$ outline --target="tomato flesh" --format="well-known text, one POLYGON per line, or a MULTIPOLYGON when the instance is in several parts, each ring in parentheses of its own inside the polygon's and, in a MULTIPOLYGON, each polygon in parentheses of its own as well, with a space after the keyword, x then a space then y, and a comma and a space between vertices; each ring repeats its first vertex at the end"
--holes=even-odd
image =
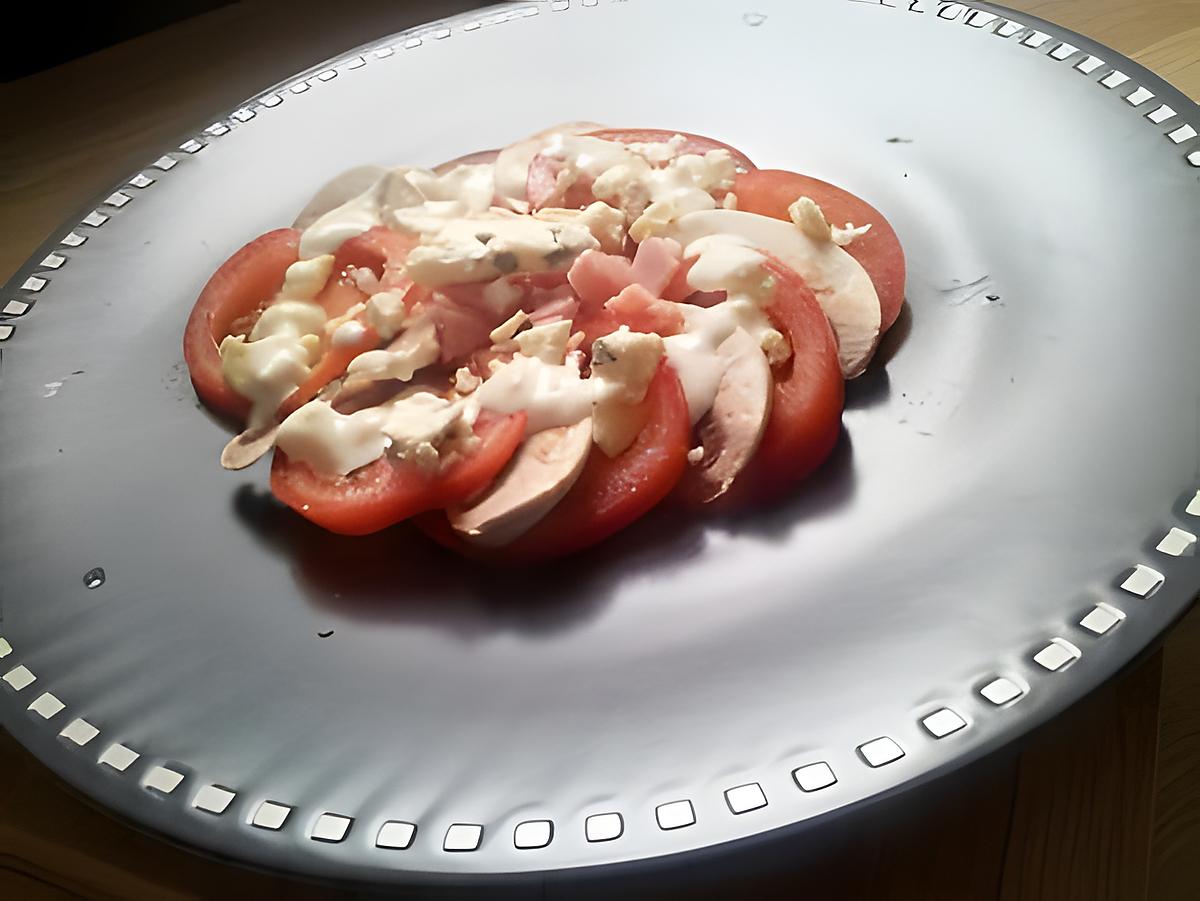
POLYGON ((246 244, 221 265, 205 285, 192 310, 185 328, 183 346, 185 360, 196 393, 208 409, 230 420, 241 421, 249 414, 250 402, 232 389, 224 380, 218 348, 220 341, 231 333, 238 321, 257 314, 282 286, 287 268, 298 259, 299 231, 288 228, 271 231, 246 244))
POLYGON ((847 245, 845 250, 860 263, 870 277, 879 298, 881 313, 881 332, 886 331, 895 321, 903 305, 906 274, 905 257, 898 238, 892 226, 880 212, 864 200, 832 184, 797 173, 780 170, 754 170, 738 175, 734 189, 740 210, 790 221, 788 208, 799 196, 808 196, 819 205, 830 223, 841 226, 849 222, 859 226, 870 223, 871 229, 847 245))
POLYGON ((290 460, 284 452, 276 450, 271 469, 271 488, 276 497, 301 515, 329 531, 353 536, 372 533, 423 512, 461 502, 485 488, 505 466, 523 437, 526 416, 523 412, 506 416, 481 414, 474 427, 480 442, 468 455, 459 457, 437 473, 430 474, 413 463, 397 461, 385 456, 344 476, 316 472, 304 462, 290 460))

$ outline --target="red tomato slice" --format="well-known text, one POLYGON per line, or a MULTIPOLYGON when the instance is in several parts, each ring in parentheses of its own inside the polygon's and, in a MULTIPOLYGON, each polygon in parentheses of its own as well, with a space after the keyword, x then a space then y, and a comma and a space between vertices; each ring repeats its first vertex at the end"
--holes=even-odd
POLYGON ((227 385, 222 374, 218 346, 220 341, 233 332, 238 321, 256 315, 281 287, 287 267, 298 260, 299 231, 286 228, 269 232, 248 243, 222 264, 205 285, 190 314, 184 333, 184 356, 194 388, 203 403, 213 412, 232 420, 244 420, 250 409, 250 402, 227 385))
POLYGON ((367 295, 346 275, 350 268, 369 268, 379 280, 381 290, 407 290, 412 283, 404 273, 403 265, 409 252, 419 243, 415 237, 400 234, 382 226, 376 226, 357 236, 346 240, 339 246, 334 255, 333 275, 315 301, 322 305, 330 318, 341 316, 356 304, 367 301, 367 295))
POLYGON ((690 430, 687 405, 678 377, 664 361, 652 381, 643 402, 647 423, 631 446, 613 459, 594 448, 575 485, 544 518, 512 543, 499 549, 482 549, 464 542, 453 533, 444 515, 439 513, 418 519, 417 524, 439 543, 467 556, 499 563, 528 563, 567 555, 601 542, 643 516, 670 493, 684 473, 690 430))
MULTIPOLYGON (((773 368, 774 388, 772 411, 758 450, 721 501, 736 505, 775 499, 811 473, 830 455, 839 437, 844 397, 844 382, 838 360, 836 340, 827 319, 810 287, 792 269, 769 257, 767 267, 776 280, 775 296, 766 310, 774 325, 789 339, 793 354, 782 364, 773 368)), ((690 483, 690 471, 680 489, 685 497, 694 496, 697 488, 690 483)))
POLYGON ((879 211, 862 199, 832 184, 793 172, 778 170, 756 170, 738 175, 734 189, 738 202, 738 209, 789 221, 788 207, 800 196, 808 196, 820 206, 830 223, 842 226, 849 222, 859 226, 870 223, 873 227, 844 248, 865 268, 876 289, 881 306, 881 334, 894 323, 904 302, 906 267, 903 251, 894 229, 879 211))
POLYGON ((270 484, 276 497, 301 515, 329 531, 349 535, 366 535, 423 512, 460 502, 486 487, 506 464, 523 438, 526 416, 523 412, 503 417, 481 414, 474 427, 481 443, 468 455, 454 460, 444 470, 431 475, 413 463, 399 462, 384 457, 343 477, 319 473, 304 463, 292 461, 277 449, 272 465, 270 484))

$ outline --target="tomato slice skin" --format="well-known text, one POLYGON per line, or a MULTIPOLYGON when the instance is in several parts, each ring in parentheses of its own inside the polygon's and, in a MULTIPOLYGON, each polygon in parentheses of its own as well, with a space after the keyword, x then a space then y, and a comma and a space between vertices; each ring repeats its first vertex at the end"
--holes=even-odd
POLYGON ((905 257, 895 230, 884 216, 866 201, 835 185, 798 173, 782 170, 755 170, 737 175, 734 189, 738 202, 738 209, 789 221, 788 207, 800 196, 808 196, 820 206, 831 224, 842 226, 849 222, 857 226, 871 223, 871 229, 846 246, 845 250, 861 264, 870 277, 880 301, 882 333, 892 326, 903 307, 906 273, 905 257))
POLYGON ((276 498, 322 528, 343 535, 366 535, 423 512, 460 502, 488 486, 508 461, 523 438, 526 416, 523 412, 506 416, 481 414, 474 427, 480 443, 469 455, 458 458, 437 474, 429 474, 416 465, 383 457, 343 477, 317 472, 305 463, 291 460, 277 448, 272 464, 270 483, 276 498))
POLYGON ((220 266, 207 282, 194 305, 185 328, 183 343, 184 357, 196 393, 207 408, 226 419, 239 422, 244 421, 249 412, 250 402, 227 385, 222 373, 218 345, 232 330, 237 321, 255 313, 275 296, 282 285, 287 268, 298 259, 300 231, 283 227, 264 234, 242 247, 220 266))
POLYGON ((612 459, 594 447, 577 482, 549 513, 518 539, 500 548, 481 548, 459 539, 441 512, 417 519, 417 525, 437 542, 467 557, 504 565, 525 564, 569 555, 599 543, 636 521, 669 495, 684 473, 691 427, 682 386, 673 369, 664 360, 652 380, 643 403, 647 423, 632 445, 612 459))
MULTIPOLYGON (((736 506, 775 500, 817 469, 829 456, 839 439, 844 398, 844 382, 838 360, 836 338, 814 294, 801 277, 780 261, 768 257, 766 268, 776 280, 775 296, 766 311, 776 328, 788 338, 793 351, 789 359, 774 368, 773 406, 758 450, 718 504, 736 506)), ((696 497, 694 485, 689 492, 690 472, 680 491, 684 497, 696 497)))

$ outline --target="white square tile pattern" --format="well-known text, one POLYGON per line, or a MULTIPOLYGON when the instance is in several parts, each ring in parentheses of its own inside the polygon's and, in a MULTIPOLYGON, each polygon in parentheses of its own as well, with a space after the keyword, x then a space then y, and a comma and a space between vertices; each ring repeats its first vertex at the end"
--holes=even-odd
POLYGON ((671 830, 686 827, 694 824, 696 820, 693 806, 689 800, 679 800, 662 804, 656 807, 656 819, 660 828, 664 830, 671 830))
POLYGON ((311 834, 312 840, 334 843, 343 841, 348 834, 353 821, 351 818, 342 815, 326 812, 319 817, 314 825, 311 834))
POLYGON ((1100 84, 1108 88, 1116 88, 1129 81, 1129 76, 1118 70, 1115 70, 1100 80, 1100 84))
POLYGON ((598 842, 614 840, 621 836, 623 829, 623 820, 619 813, 612 812, 596 814, 587 817, 585 824, 585 834, 588 842, 598 842))
POLYGON ((171 794, 185 778, 183 774, 163 766, 155 766, 147 775, 144 781, 146 787, 164 794, 171 794))
POLYGON ((1090 55, 1080 62, 1074 67, 1084 74, 1090 74, 1105 65, 1103 59, 1090 55))
POLYGON ((1189 502, 1185 509, 1186 513, 1193 516, 1200 516, 1200 492, 1197 492, 1193 498, 1189 502))
POLYGON ((553 823, 548 820, 533 820, 519 823, 514 830, 514 846, 519 849, 536 849, 548 846, 552 840, 553 830, 553 823))
POLYGON ((1189 124, 1181 126, 1167 135, 1170 140, 1178 144, 1183 143, 1197 137, 1197 132, 1195 128, 1189 124))
POLYGON ((879 767, 895 761, 904 756, 904 751, 893 739, 883 736, 872 740, 858 747, 858 751, 867 764, 873 767, 879 767))
POLYGON ((9 686, 18 691, 22 690, 34 682, 36 678, 32 672, 24 665, 18 665, 11 670, 4 674, 3 679, 9 686))
POLYGON ((934 738, 942 738, 960 730, 967 725, 966 720, 956 712, 948 708, 943 708, 921 719, 922 725, 934 738))
POLYGON ((0 659, 8 656, 12 653, 12 648, 9 642, 0 636, 0 659))
POLYGON ((98 762, 106 765, 118 771, 124 771, 138 759, 140 755, 131 749, 119 743, 113 743, 100 756, 98 762))
POLYGON ((415 836, 416 828, 414 824, 403 821, 387 821, 381 826, 376 839, 376 847, 393 850, 400 850, 407 849, 411 844, 415 836))
POLYGON ((1024 692, 1021 687, 1009 679, 1002 677, 998 677, 980 689, 980 693, 985 699, 998 706, 1008 703, 1022 696, 1024 692))
POLYGON ((731 811, 735 814, 740 814, 762 808, 768 803, 760 783, 749 783, 724 791, 726 801, 731 811))
POLYGON ((217 815, 224 813, 236 796, 234 792, 216 785, 208 785, 198 791, 193 801, 193 807, 217 815))
POLYGON ((836 776, 828 763, 822 761, 800 767, 793 771, 793 778, 800 789, 806 792, 816 791, 829 787, 837 782, 836 776))
POLYGON ((1164 575, 1146 565, 1138 564, 1133 571, 1120 585, 1122 589, 1130 593, 1143 598, 1151 596, 1165 581, 1164 575))
POLYGON ((1097 635, 1104 635, 1125 618, 1125 614, 1117 608, 1101 603, 1080 620, 1080 626, 1097 635))
POLYGON ((81 718, 76 718, 60 732, 60 736, 68 739, 79 746, 83 746, 90 742, 99 734, 99 730, 94 726, 81 718))
POLYGON ((1074 645, 1062 639, 1055 638, 1048 645, 1034 655, 1033 660, 1044 668, 1052 672, 1061 670, 1082 656, 1081 651, 1074 645))
POLYGON ((65 709, 65 705, 58 697, 46 691, 29 705, 28 709, 37 713, 45 719, 49 719, 65 709))
POLYGON ((1157 551, 1173 556, 1182 556, 1193 552, 1197 539, 1196 535, 1173 526, 1156 547, 1157 551))
POLYGON ((1139 106, 1148 101, 1154 97, 1154 93, 1144 87, 1140 86, 1125 98, 1126 102, 1133 106, 1139 106))
POLYGON ((1080 49, 1071 44, 1065 42, 1058 45, 1055 49, 1051 51, 1050 56, 1061 61, 1066 59, 1075 53, 1079 52, 1080 49))
POLYGON ((448 828, 444 838, 443 850, 450 852, 467 852, 476 850, 480 847, 484 826, 476 824, 456 823, 448 828))
POLYGON ((260 803, 251 820, 251 824, 256 827, 273 831, 281 829, 291 812, 290 807, 267 800, 260 803))

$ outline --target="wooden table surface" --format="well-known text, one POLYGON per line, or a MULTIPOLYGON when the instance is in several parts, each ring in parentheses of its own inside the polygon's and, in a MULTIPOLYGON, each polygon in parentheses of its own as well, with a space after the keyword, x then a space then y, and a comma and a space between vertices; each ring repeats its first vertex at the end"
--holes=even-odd
MULTIPOLYGON (((741 878, 736 885, 705 886, 711 897, 913 898, 1191 901, 1200 897, 1200 611, 1194 611, 1171 633, 1164 647, 1034 736, 1019 751, 991 760, 955 783, 933 788, 904 830, 862 828, 844 839, 827 861, 791 874, 741 878)), ((380 34, 475 5, 469 2, 241 2, 1 87, 0 104, 11 127, 0 139, 0 280, 7 277, 77 207, 153 157, 179 133, 270 83, 380 34)), ((202 859, 116 823, 76 798, 7 735, 0 732, 0 899, 122 898, 130 899, 354 897, 202 859)), ((1113 47, 1161 74, 1195 99, 1200 97, 1200 0, 1010 0, 1010 6, 1062 24, 1113 47)))

